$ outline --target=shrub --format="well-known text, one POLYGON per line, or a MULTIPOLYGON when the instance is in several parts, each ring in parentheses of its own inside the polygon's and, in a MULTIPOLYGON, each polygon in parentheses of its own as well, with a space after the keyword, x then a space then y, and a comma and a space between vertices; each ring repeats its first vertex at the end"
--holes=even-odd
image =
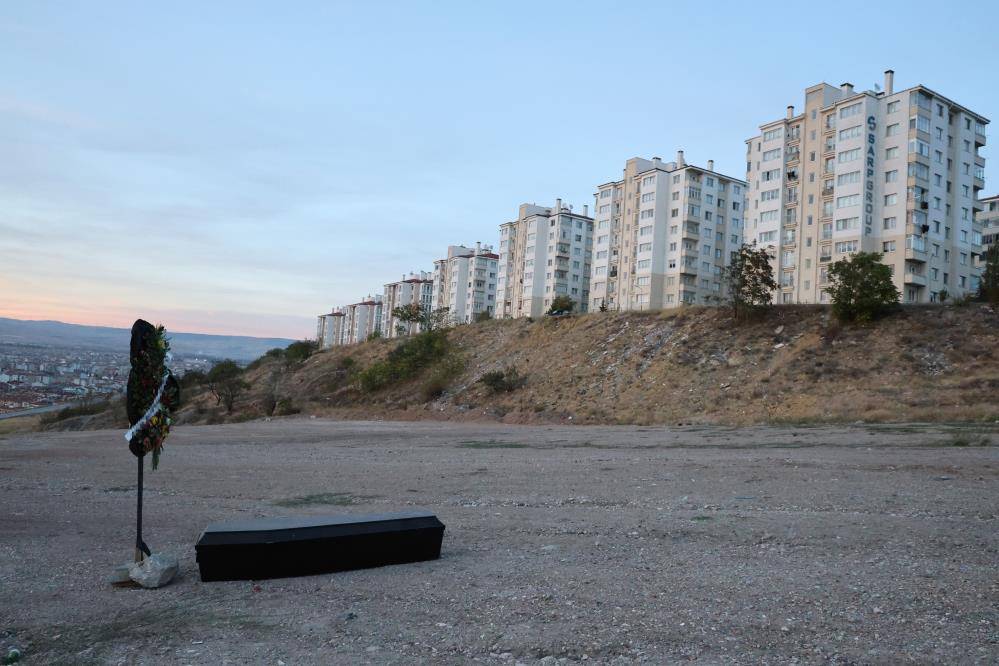
POLYGON ((284 351, 283 356, 288 366, 304 362, 318 349, 318 342, 311 340, 301 340, 289 344, 284 351))
POLYGON ((520 375, 516 368, 512 367, 508 367, 505 371, 493 371, 483 374, 479 381, 489 389, 491 393, 495 394, 503 392, 511 392, 519 388, 525 384, 526 378, 520 375))
POLYGON ((382 335, 381 331, 376 329, 369 334, 366 339, 368 341, 373 341, 381 339, 382 335))
POLYGON ((277 400, 273 394, 268 394, 263 399, 261 405, 261 409, 266 416, 271 416, 274 414, 277 404, 277 400))
POLYGON ((364 391, 371 392, 379 390, 393 383, 411 378, 437 360, 445 356, 449 350, 447 335, 445 330, 431 330, 410 337, 393 349, 383 361, 376 362, 360 373, 359 378, 361 387, 364 391))
POLYGON ((730 265, 723 270, 723 279, 727 287, 727 298, 734 318, 742 318, 759 312, 770 307, 772 303, 772 295, 778 286, 774 278, 769 255, 766 249, 744 244, 733 257, 730 265))
POLYGON ((112 407, 111 403, 108 399, 86 398, 80 402, 57 411, 45 413, 40 419, 41 425, 49 425, 61 421, 76 417, 93 415, 101 413, 112 407))
POLYGON ((199 387, 205 384, 207 380, 207 376, 205 372, 198 370, 190 370, 180 377, 179 382, 181 389, 189 389, 199 387))
POLYGON ((425 383, 422 389, 422 395, 425 401, 433 400, 441 396, 450 386, 453 381, 464 370, 464 365, 458 357, 451 355, 441 360, 436 366, 425 383))
POLYGON ((553 299, 547 313, 549 315, 570 313, 574 310, 576 303, 567 295, 559 295, 553 299))
POLYGON ((994 305, 999 305, 999 242, 992 244, 981 259, 984 261, 984 268, 979 286, 978 295, 979 299, 990 303, 994 305))
POLYGON ((228 413, 232 412, 235 401, 239 395, 249 388, 249 384, 243 380, 242 375, 243 371, 235 361, 227 359, 216 363, 208 373, 207 378, 210 389, 216 399, 216 404, 224 404, 228 413))
POLYGON ((282 398, 276 402, 275 414, 279 416, 286 416, 300 413, 301 409, 295 406, 290 399, 282 398))
POLYGON ((848 258, 833 263, 829 270, 829 279, 830 285, 827 290, 831 298, 833 314, 842 322, 868 322, 886 313, 899 303, 900 293, 893 283, 890 267, 880 262, 882 255, 877 253, 860 252, 848 258))
POLYGON ((474 323, 479 323, 491 320, 493 318, 491 312, 487 310, 475 314, 474 319, 474 323))

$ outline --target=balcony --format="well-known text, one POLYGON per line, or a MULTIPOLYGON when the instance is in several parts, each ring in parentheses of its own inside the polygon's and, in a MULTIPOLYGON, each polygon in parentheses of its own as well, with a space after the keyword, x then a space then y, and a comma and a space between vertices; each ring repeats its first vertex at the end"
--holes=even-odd
POLYGON ((791 164, 799 162, 800 158, 800 151, 789 151, 786 156, 785 163, 787 164, 791 164))
POLYGON ((832 257, 830 253, 828 253, 824 252, 820 254, 819 259, 820 262, 827 262, 831 261, 832 257))
POLYGON ((906 237, 905 258, 907 260, 926 263, 927 259, 926 244, 924 237, 914 235, 906 237))
POLYGON ((907 270, 904 276, 904 283, 908 285, 913 285, 921 287, 925 287, 927 283, 926 276, 923 274, 918 274, 907 270))
POLYGON ((832 196, 834 192, 834 188, 832 187, 824 187, 821 191, 821 196, 826 197, 830 197, 832 196))

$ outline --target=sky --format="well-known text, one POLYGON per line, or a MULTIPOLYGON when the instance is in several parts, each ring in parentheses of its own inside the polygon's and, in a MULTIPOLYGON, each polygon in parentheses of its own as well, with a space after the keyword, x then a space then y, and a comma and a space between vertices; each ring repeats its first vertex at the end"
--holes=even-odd
MULTIPOLYGON (((0 316, 126 327, 139 315, 178 331, 300 338, 314 336, 316 315, 358 300, 411 271, 426 270, 453 244, 498 243, 498 225, 515 218, 520 203, 591 205, 595 185, 617 179, 630 156, 673 158, 679 148, 694 165, 714 158, 716 171, 744 178, 744 144, 760 124, 782 117, 787 104, 803 105, 803 88, 822 81, 870 89, 892 67, 897 91, 920 83, 987 117, 999 120, 998 2, 904 2, 770 3, 467 2, 77 2, 8 0, 0 4, 0 316)), ((999 163, 986 169, 986 193, 998 192, 999 163)))

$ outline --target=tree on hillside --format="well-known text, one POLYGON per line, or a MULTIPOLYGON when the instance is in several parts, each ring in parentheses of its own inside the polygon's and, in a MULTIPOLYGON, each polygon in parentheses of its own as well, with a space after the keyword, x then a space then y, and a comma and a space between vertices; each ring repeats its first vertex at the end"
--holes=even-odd
POLYGON ((574 310, 576 303, 567 295, 559 295, 553 299, 547 313, 549 315, 570 313, 574 310))
POLYGON ((215 364, 207 374, 207 380, 210 390, 216 399, 217 405, 223 403, 228 413, 232 412, 234 404, 239 395, 249 388, 249 384, 243 380, 242 375, 243 371, 234 360, 226 359, 215 364))
POLYGON ((318 348, 318 342, 313 340, 306 339, 294 342, 288 345, 285 349, 283 355, 288 366, 303 362, 309 358, 318 348))
POLYGON ((978 295, 980 299, 988 302, 994 305, 999 305, 999 243, 994 243, 986 252, 983 257, 984 263, 984 268, 979 287, 978 295))
POLYGON ((757 248, 753 245, 742 245, 738 251, 734 253, 730 265, 723 270, 723 279, 727 287, 727 302, 735 319, 743 318, 770 307, 772 303, 772 295, 777 286, 769 254, 765 248, 757 248))
POLYGON ((870 321, 890 310, 899 303, 900 293, 893 283, 891 270, 889 266, 881 262, 882 254, 876 253, 859 252, 847 258, 837 261, 830 266, 828 273, 830 285, 827 289, 831 299, 833 314, 842 322, 865 322, 870 321))
POLYGON ((426 314, 423 307, 418 303, 411 303, 394 308, 391 313, 394 318, 406 323, 421 323, 425 320, 426 314))

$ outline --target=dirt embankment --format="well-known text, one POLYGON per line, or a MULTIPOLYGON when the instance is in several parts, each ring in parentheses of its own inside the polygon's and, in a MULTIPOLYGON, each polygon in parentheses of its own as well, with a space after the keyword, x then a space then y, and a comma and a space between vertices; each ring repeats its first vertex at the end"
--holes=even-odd
MULTIPOLYGON (((755 322, 734 322, 723 309, 701 308, 649 313, 595 314, 544 320, 496 320, 456 328, 448 333, 449 351, 413 377, 377 391, 364 391, 358 379, 362 371, 387 356, 402 341, 378 340, 318 353, 293 368, 278 358, 261 361, 244 374, 251 387, 238 398, 232 414, 226 414, 206 389, 189 390, 178 419, 181 423, 220 423, 296 413, 349 418, 492 420, 513 423, 633 424, 897 421, 974 421, 999 419, 999 314, 986 305, 905 308, 869 326, 842 326, 831 320, 828 308, 816 306, 781 307, 755 322), (484 373, 515 368, 524 384, 508 392, 493 392, 479 381, 484 373), (441 364, 450 368, 442 385, 441 364)), ((71 427, 110 427, 115 421, 105 414, 71 427)))

